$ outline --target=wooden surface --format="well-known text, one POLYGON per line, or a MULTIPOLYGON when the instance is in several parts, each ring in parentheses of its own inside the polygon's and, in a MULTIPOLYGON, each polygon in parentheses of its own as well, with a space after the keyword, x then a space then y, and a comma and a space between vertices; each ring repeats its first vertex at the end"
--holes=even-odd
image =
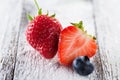
POLYGON ((120 48, 119 50, 120 44, 120 33, 119 35, 120 29, 120 0, 51 0, 53 1, 47 0, 38 0, 39 4, 43 9, 44 13, 48 10, 49 10, 51 14, 55 12, 57 14, 56 18, 61 22, 63 27, 66 27, 71 22, 77 22, 81 20, 83 20, 85 28, 87 29, 88 33, 95 35, 96 35, 99 48, 96 55, 92 58, 91 57, 91 62, 95 65, 95 69, 93 73, 90 75, 85 77, 81 76, 74 72, 72 68, 70 68, 63 66, 59 64, 57 58, 57 54, 54 59, 48 60, 44 59, 43 57, 39 55, 39 53, 34 50, 27 42, 25 38, 25 32, 28 22, 26 18, 26 13, 31 13, 29 14, 35 15, 37 10, 34 4, 33 0, 1 0, 0 3, 0 80, 120 80, 120 75, 119 77, 120 71, 120 48))

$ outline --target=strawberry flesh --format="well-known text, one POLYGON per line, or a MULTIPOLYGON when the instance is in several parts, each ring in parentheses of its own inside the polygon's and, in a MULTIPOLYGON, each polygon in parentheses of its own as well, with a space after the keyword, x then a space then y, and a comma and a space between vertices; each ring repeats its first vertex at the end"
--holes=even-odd
POLYGON ((58 49, 58 54, 60 63, 64 65, 70 65, 75 58, 79 56, 85 56, 92 57, 96 52, 97 46, 94 39, 87 35, 87 34, 77 27, 73 26, 69 26, 63 30, 60 35, 58 49))

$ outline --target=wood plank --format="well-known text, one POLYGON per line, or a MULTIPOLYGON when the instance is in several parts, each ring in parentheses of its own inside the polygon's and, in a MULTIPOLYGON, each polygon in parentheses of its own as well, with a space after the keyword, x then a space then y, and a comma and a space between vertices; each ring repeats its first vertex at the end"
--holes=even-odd
MULTIPOLYGON (((33 7, 33 2, 31 1, 26 0, 24 6, 24 10, 23 17, 21 23, 21 27, 19 40, 18 51, 16 61, 16 63, 14 75, 14 80, 51 80, 101 80, 101 74, 100 76, 101 70, 101 65, 97 65, 101 63, 99 61, 99 57, 93 57, 95 58, 91 60, 95 63, 95 67, 96 66, 94 73, 87 77, 80 76, 76 73, 70 68, 60 65, 58 62, 57 56, 54 58, 50 60, 47 60, 40 56, 39 53, 34 50, 27 42, 25 38, 25 31, 28 23, 26 18, 26 14, 27 12, 31 12, 31 14, 34 14, 34 11, 35 7, 33 7)), ((51 5, 47 5, 47 6, 51 13, 55 12, 57 15, 56 17, 59 19, 63 26, 64 27, 71 24, 68 22, 78 22, 79 20, 83 20, 86 28, 88 31, 90 33, 94 35, 95 34, 94 27, 93 13, 92 4, 90 1, 77 0, 77 3, 75 0, 74 2, 71 0, 67 5, 67 2, 63 0, 57 0, 55 3, 51 1, 46 1, 46 2, 50 4, 51 5), (74 8, 73 6, 74 4, 74 8), (49 3, 50 2, 52 3, 49 3), (74 11, 71 11, 72 10, 74 11)), ((42 7, 45 7, 46 5, 39 2, 42 7)), ((45 0, 43 2, 45 3, 45 0)))
POLYGON ((120 48, 119 50, 120 46, 120 17, 120 0, 93 0, 94 2, 95 19, 96 23, 96 28, 98 40, 100 55, 102 64, 103 72, 103 80, 120 80, 120 75, 119 77, 120 71, 120 48))
POLYGON ((0 12, 1 10, 0 14, 1 18, 0 16, 0 47, 1 45, 0 50, 0 80, 12 80, 14 74, 14 70, 15 58, 17 50, 17 45, 19 33, 19 25, 21 17, 22 8, 22 4, 21 0, 17 1, 19 0, 4 0, 0 1, 1 8, 0 12))

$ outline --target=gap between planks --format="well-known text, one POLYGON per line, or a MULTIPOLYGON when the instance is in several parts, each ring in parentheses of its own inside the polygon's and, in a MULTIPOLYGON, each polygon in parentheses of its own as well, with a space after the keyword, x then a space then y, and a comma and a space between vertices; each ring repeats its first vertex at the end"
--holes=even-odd
POLYGON ((103 80, 120 80, 120 75, 119 77, 120 71, 120 63, 119 58, 120 60, 120 53, 119 55, 120 49, 119 50, 120 44, 120 36, 119 38, 120 34, 119 33, 120 29, 120 25, 119 20, 120 22, 120 15, 119 17, 120 11, 120 4, 119 6, 120 0, 93 0, 94 12, 96 24, 96 30, 98 41, 99 47, 99 51, 100 55, 99 55, 101 58, 102 67, 103 71, 103 80))
POLYGON ((20 26, 19 25, 21 17, 22 7, 22 0, 16 1, 18 0, 5 0, 0 3, 4 3, 3 7, 1 8, 3 8, 3 12, 4 14, 2 16, 6 17, 2 19, 4 20, 1 20, 5 22, 1 23, 2 25, 1 27, 4 29, 6 29, 5 34, 3 34, 5 33, 1 31, 2 33, 1 35, 5 35, 3 36, 3 40, 1 40, 0 47, 1 45, 0 50, 0 57, 1 55, 0 60, 0 80, 11 80, 13 79, 14 67, 15 63, 15 59, 17 52, 17 44, 18 46, 17 42, 18 44, 19 30, 20 26))

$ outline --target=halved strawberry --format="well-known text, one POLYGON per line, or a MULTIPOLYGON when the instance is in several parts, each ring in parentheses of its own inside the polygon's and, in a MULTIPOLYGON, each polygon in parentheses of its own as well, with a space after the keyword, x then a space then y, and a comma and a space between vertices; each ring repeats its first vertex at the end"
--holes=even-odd
POLYGON ((97 49, 97 45, 94 39, 96 37, 93 37, 87 34, 85 30, 84 32, 84 27, 82 25, 82 21, 79 22, 81 23, 76 24, 78 23, 73 23, 73 26, 69 26, 67 27, 61 32, 59 40, 58 49, 59 62, 64 65, 70 65, 75 58, 79 56, 84 56, 93 57, 91 56, 95 55, 97 49))

